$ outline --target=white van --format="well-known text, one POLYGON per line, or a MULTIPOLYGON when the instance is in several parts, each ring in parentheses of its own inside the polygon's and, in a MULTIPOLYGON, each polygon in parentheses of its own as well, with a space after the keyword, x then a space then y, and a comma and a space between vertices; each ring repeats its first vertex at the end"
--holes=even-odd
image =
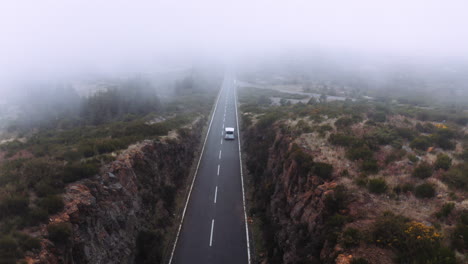
POLYGON ((230 127, 226 127, 225 130, 225 139, 227 140, 231 140, 235 139, 234 132, 234 128, 230 127))

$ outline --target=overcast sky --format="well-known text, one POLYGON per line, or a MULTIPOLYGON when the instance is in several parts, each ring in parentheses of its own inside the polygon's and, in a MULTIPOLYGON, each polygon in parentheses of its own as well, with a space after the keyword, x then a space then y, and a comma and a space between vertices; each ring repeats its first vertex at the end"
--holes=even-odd
POLYGON ((63 0, 52 1, 44 0, 2 0, 0 4, 0 79, 29 75, 49 74, 53 72, 64 72, 90 68, 103 69, 122 64, 131 65, 150 60, 157 55, 191 55, 221 57, 248 53, 259 54, 270 52, 304 50, 317 48, 341 51, 369 52, 373 54, 390 54, 439 57, 459 57, 468 58, 468 1, 458 0, 399 0, 377 1, 373 0, 311 1, 278 0, 260 1, 251 0, 221 1, 173 1, 63 0))

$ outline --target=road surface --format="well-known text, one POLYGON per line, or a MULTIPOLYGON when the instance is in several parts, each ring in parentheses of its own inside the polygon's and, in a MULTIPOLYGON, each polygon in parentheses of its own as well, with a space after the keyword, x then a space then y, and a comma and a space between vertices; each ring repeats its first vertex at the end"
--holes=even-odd
POLYGON ((225 75, 205 141, 195 178, 191 188, 188 201, 184 210, 183 218, 171 256, 170 263, 181 264, 197 263, 206 264, 215 263, 226 264, 233 263, 237 264, 250 263, 248 232, 246 224, 245 205, 242 174, 240 163, 240 145, 238 129, 236 89, 234 76, 228 71, 225 75), (224 140, 224 127, 235 127, 236 140, 224 140))

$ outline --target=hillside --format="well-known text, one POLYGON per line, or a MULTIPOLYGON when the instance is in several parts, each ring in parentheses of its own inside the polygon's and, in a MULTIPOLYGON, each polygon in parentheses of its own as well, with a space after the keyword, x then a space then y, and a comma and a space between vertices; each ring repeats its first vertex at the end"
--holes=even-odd
MULTIPOLYGON (((346 101, 321 102, 273 104, 270 98, 277 95, 253 88, 243 88, 240 96, 246 166, 250 175, 250 215, 258 263, 465 263, 468 244, 468 206, 466 202, 468 182, 468 154, 467 127, 459 124, 458 120, 465 118, 463 111, 427 110, 407 105, 367 101, 346 101)), ((283 100, 290 100, 290 94, 283 93, 283 100)))

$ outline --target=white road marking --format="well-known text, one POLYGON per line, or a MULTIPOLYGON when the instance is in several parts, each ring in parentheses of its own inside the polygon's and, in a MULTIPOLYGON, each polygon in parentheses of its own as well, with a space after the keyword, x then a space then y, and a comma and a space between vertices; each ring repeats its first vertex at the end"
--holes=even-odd
POLYGON ((221 159, 221 155, 222 151, 220 149, 219 154, 219 159, 221 159))
POLYGON ((212 244, 213 237, 214 223, 214 219, 212 219, 211 232, 210 237, 210 241, 209 245, 211 248, 212 244))
POLYGON ((248 256, 248 264, 251 264, 250 247, 249 237, 248 224, 246 211, 245 200, 244 184, 243 175, 242 163, 241 150, 241 144, 240 139, 238 115, 237 106, 237 90, 235 96, 235 102, 234 100, 235 106, 236 122, 237 126, 238 142, 239 155, 240 165, 241 183, 242 191, 242 196, 244 213, 244 217, 246 233, 247 250, 248 256))
MULTIPOLYGON (((196 179, 201 160, 202 159, 205 147, 211 127, 213 120, 213 118, 216 112, 220 97, 222 89, 222 87, 219 92, 211 118, 207 133, 206 132, 205 138, 201 152, 200 151, 201 154, 198 161, 194 176, 191 183, 189 191, 184 208, 182 214, 181 219, 176 236, 174 243, 169 261, 169 264, 171 264, 173 259, 178 240, 184 220, 185 215, 191 195, 193 189, 194 183, 196 179)), ((222 143, 222 138, 221 140, 221 145, 222 143)))
POLYGON ((217 197, 217 189, 218 189, 216 185, 215 191, 214 202, 216 205, 217 197))
POLYGON ((218 163, 217 175, 219 176, 220 169, 220 165, 218 163))
POLYGON ((223 135, 223 131, 221 131, 221 137, 223 135))

